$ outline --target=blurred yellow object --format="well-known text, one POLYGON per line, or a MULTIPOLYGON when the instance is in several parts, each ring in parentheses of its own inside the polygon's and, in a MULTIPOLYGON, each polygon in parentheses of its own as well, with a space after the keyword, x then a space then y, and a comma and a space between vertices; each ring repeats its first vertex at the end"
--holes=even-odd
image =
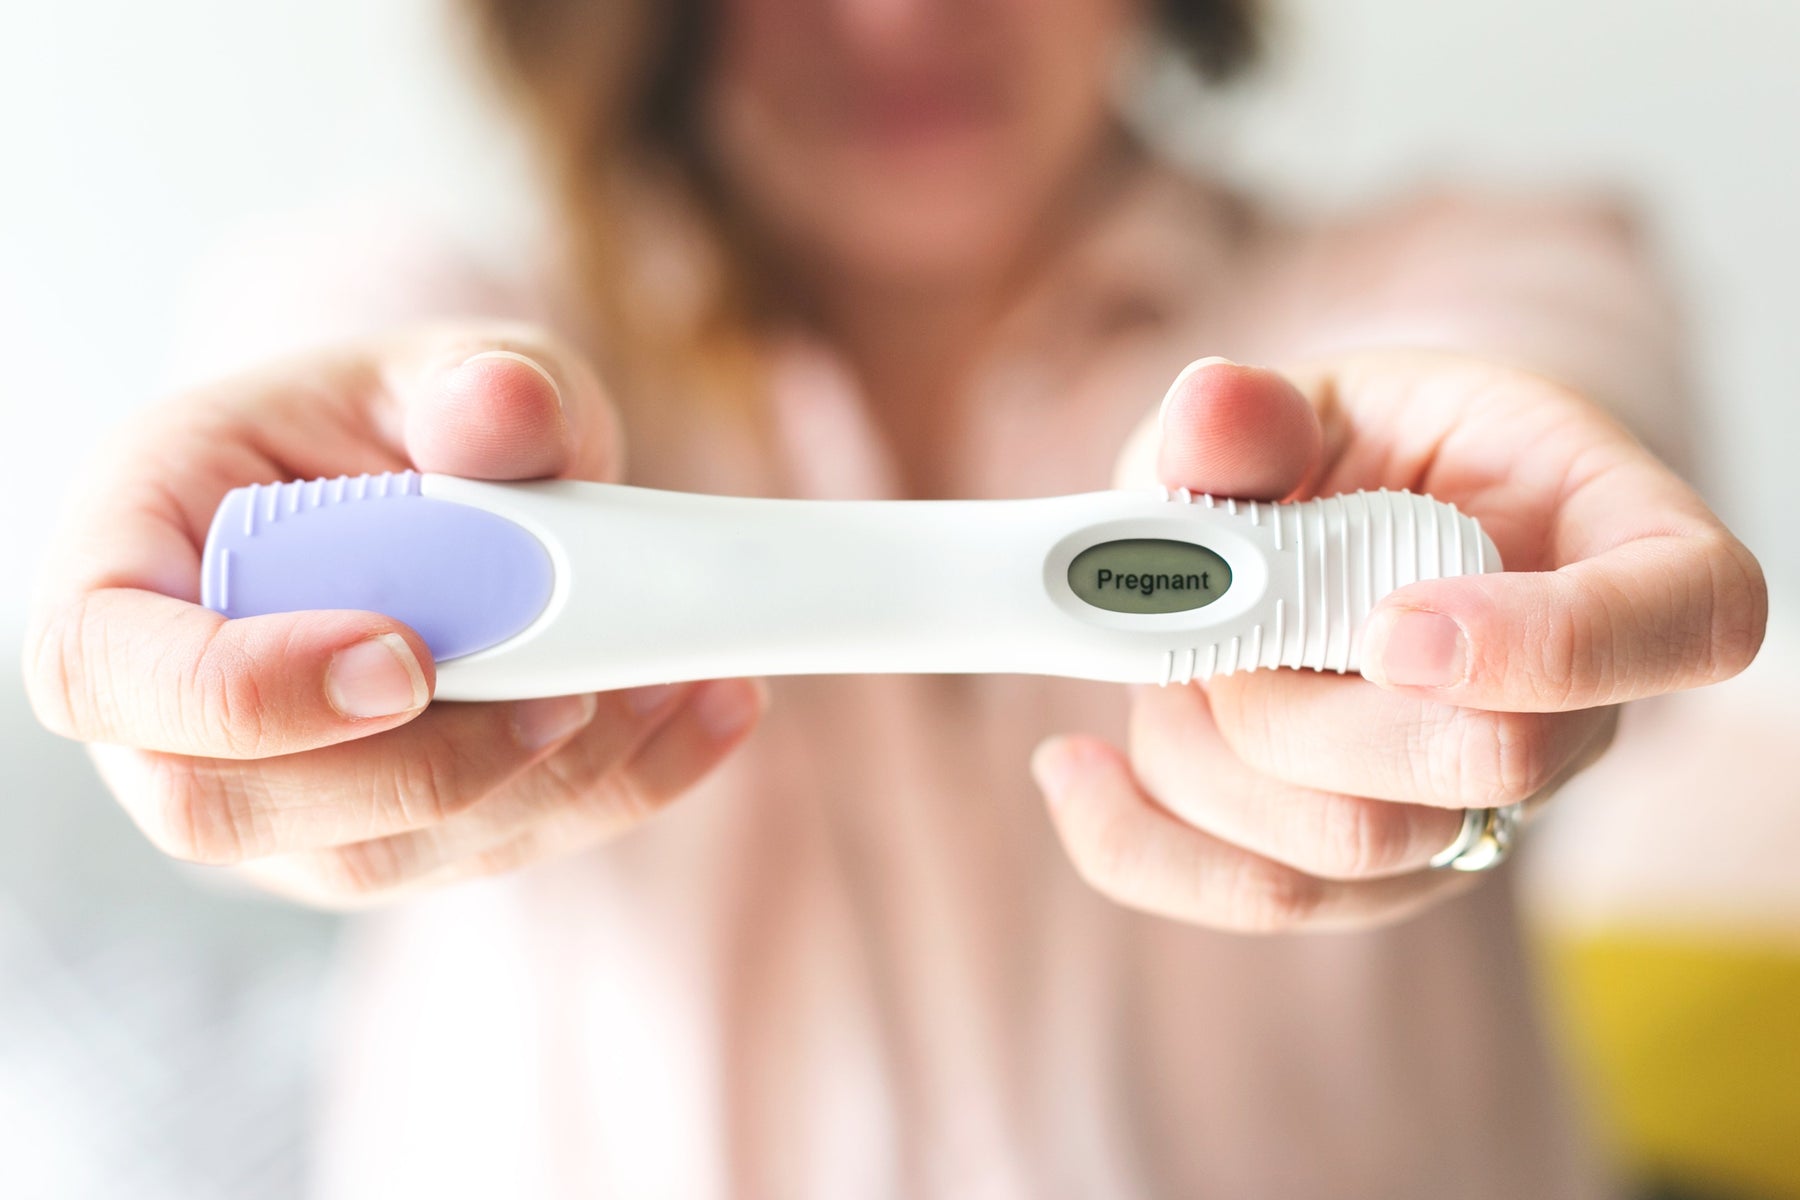
POLYGON ((1800 1199, 1800 946, 1775 947, 1699 937, 1609 933, 1602 936, 1575 936, 1549 934, 1550 985, 1568 1027, 1572 1047, 1600 1092, 1599 1098, 1628 1166, 1653 1179, 1748 1196, 1800 1199))

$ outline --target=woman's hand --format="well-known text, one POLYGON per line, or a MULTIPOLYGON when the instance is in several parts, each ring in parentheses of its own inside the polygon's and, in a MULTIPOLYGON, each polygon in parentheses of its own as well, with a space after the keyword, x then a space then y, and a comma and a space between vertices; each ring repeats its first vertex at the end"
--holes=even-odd
POLYGON ((1032 763, 1072 860, 1092 885, 1125 904, 1200 924, 1243 931, 1359 926, 1396 918, 1468 885, 1473 876, 1425 869, 1458 833, 1463 809, 1540 802, 1608 746, 1621 701, 1718 682, 1744 669, 1760 646, 1768 610, 1761 568, 1688 487, 1600 408, 1560 385, 1518 370, 1445 354, 1366 354, 1284 374, 1207 359, 1182 372, 1162 405, 1161 431, 1147 426, 1121 461, 1122 478, 1248 498, 1300 499, 1362 488, 1409 488, 1454 503, 1480 521, 1499 549, 1507 572, 1407 585, 1380 603, 1366 625, 1362 678, 1299 670, 1262 670, 1136 694, 1127 753, 1086 735, 1055 737, 1040 746, 1032 763))
POLYGON ((197 605, 201 548, 215 505, 230 488, 255 482, 413 468, 488 479, 616 477, 622 448, 616 418, 592 372, 566 349, 524 328, 445 328, 295 361, 211 386, 152 412, 121 436, 84 486, 44 580, 25 652, 26 685, 38 717, 54 731, 89 742, 104 779, 150 839, 169 854, 201 863, 237 863, 274 888, 317 903, 340 904, 525 863, 611 836, 637 823, 704 776, 755 724, 764 702, 761 686, 745 679, 508 703, 429 705, 436 671, 420 636, 397 622, 368 612, 305 612, 228 621, 197 605))

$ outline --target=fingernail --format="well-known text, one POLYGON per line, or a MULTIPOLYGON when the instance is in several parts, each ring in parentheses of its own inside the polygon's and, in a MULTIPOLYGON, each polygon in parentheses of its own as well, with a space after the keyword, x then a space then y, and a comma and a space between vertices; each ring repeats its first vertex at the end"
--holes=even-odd
POLYGON ((684 684, 672 683, 636 687, 627 690, 622 694, 629 710, 634 716, 645 716, 664 706, 677 694, 683 690, 684 684))
POLYGON ((1051 738, 1040 743, 1031 755, 1030 768, 1033 777, 1051 805, 1058 806, 1067 790, 1067 784, 1072 772, 1072 763, 1064 741, 1060 738, 1051 738))
POLYGON ((1460 626, 1449 616, 1428 610, 1404 609, 1375 614, 1365 635, 1366 666, 1373 666, 1375 682, 1396 685, 1441 687, 1461 682, 1465 668, 1465 640, 1460 626))
POLYGON ((1180 372, 1165 393, 1159 408, 1158 425, 1160 435, 1166 426, 1166 415, 1171 399, 1189 376, 1206 367, 1217 364, 1237 365, 1223 356, 1210 356, 1192 362, 1180 372))
POLYGON ((471 356, 458 365, 460 369, 494 360, 507 360, 523 364, 538 374, 549 386, 560 407, 562 403, 562 396, 556 381, 547 369, 532 358, 518 352, 495 349, 481 352, 471 356))
POLYGON ((430 697, 423 672, 409 645, 398 634, 381 634, 336 652, 329 664, 325 683, 328 700, 335 710, 347 718, 362 719, 390 716, 422 707, 430 697))
POLYGON ((591 722, 597 710, 597 699, 591 694, 529 699, 515 703, 513 710, 513 724, 516 737, 525 749, 535 751, 562 741, 591 722))
POLYGON ((702 686, 690 704, 693 716, 707 734, 716 740, 727 740, 742 732, 752 721, 761 709, 764 696, 762 684, 747 680, 715 680, 702 686))

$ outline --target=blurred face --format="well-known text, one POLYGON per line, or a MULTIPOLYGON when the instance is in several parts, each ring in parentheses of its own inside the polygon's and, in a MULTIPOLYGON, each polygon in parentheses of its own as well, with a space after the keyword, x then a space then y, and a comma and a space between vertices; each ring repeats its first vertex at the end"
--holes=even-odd
POLYGON ((708 146, 732 194, 781 247, 813 267, 902 286, 937 284, 967 272, 1001 268, 1020 252, 1034 227, 1093 160, 1110 127, 1110 83, 1119 55, 1141 17, 1141 0, 719 0, 722 24, 702 105, 708 146))

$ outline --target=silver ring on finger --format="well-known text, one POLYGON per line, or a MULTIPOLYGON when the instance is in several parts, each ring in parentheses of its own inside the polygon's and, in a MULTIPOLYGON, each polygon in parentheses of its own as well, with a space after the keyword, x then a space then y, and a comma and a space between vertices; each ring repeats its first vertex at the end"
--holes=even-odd
POLYGON ((1509 855, 1522 819, 1524 803, 1516 803, 1502 807, 1466 809, 1460 830, 1453 842, 1429 861, 1430 868, 1475 872, 1489 870, 1499 866, 1509 855))

